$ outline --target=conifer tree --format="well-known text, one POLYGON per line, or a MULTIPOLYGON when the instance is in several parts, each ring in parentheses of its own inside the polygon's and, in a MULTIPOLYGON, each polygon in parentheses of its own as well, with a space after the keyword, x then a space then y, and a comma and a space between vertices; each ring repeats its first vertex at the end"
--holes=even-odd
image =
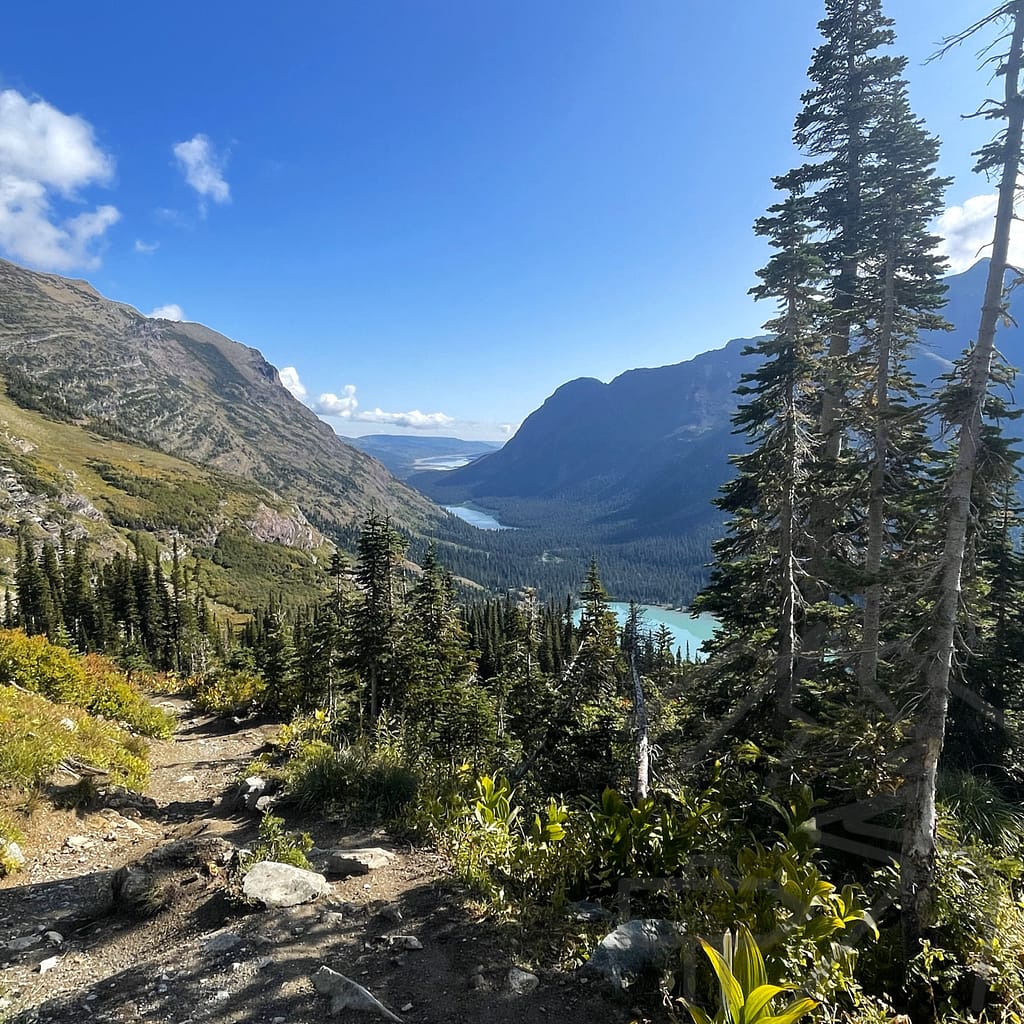
POLYGON ((1008 48, 997 64, 997 76, 1003 80, 1003 100, 986 103, 986 116, 1005 122, 996 139, 980 151, 977 170, 997 173, 1000 179, 991 258, 976 341, 961 365, 960 380, 951 382, 942 398, 943 411, 956 428, 953 467, 947 483, 942 549, 934 576, 933 603, 928 616, 925 655, 920 669, 921 695, 916 717, 914 758, 906 769, 906 810, 901 862, 901 897, 904 952, 908 959, 917 953, 935 914, 936 798, 937 778, 947 719, 951 673, 960 618, 962 577, 976 495, 974 489, 990 387, 997 326, 1005 311, 1004 281, 1024 137, 1024 96, 1021 91, 1021 75, 1024 68, 1024 1, 1011 0, 951 41, 951 46, 990 24, 1009 22, 1008 48))
POLYGON ((907 366, 909 349, 921 330, 938 330, 948 326, 937 311, 944 303, 944 259, 935 252, 938 241, 928 227, 942 209, 943 192, 950 180, 935 176, 938 144, 911 112, 904 80, 889 81, 869 142, 873 157, 865 171, 865 223, 875 245, 864 255, 862 280, 863 313, 857 325, 861 341, 855 358, 864 364, 865 391, 856 397, 855 426, 865 435, 868 488, 863 546, 863 613, 857 674, 862 697, 875 693, 882 636, 883 608, 889 624, 908 618, 902 612, 919 580, 913 573, 914 529, 920 517, 916 502, 930 453, 923 408, 907 366))
POLYGON ((840 605, 859 589, 843 568, 850 562, 849 531, 856 528, 858 466, 847 450, 856 365, 851 358, 851 342, 865 324, 882 319, 881 309, 865 293, 865 259, 879 248, 868 170, 877 158, 878 130, 907 61, 881 51, 895 40, 891 20, 882 15, 881 0, 826 0, 826 17, 818 27, 825 41, 815 50, 808 74, 811 81, 795 123, 794 141, 809 161, 779 180, 781 187, 806 198, 809 222, 824 276, 822 311, 829 343, 821 364, 820 445, 818 476, 807 539, 806 606, 799 628, 801 650, 796 677, 819 676, 828 671, 827 641, 840 605))
POLYGON ((355 574, 359 594, 350 619, 353 666, 359 674, 364 688, 363 704, 366 724, 372 728, 376 723, 382 709, 395 701, 399 695, 401 676, 399 657, 401 623, 401 604, 398 591, 397 572, 404 553, 404 545, 388 519, 371 510, 364 521, 358 544, 358 557, 355 574))
POLYGON ((743 401, 733 419, 738 432, 746 435, 750 447, 731 459, 738 474, 726 484, 717 505, 731 515, 726 537, 715 544, 716 563, 710 582, 694 604, 696 610, 713 612, 723 624, 711 646, 717 676, 731 677, 747 690, 753 678, 772 690, 771 710, 778 727, 787 725, 792 715, 799 617, 806 602, 807 578, 800 555, 801 541, 809 527, 808 478, 819 441, 816 431, 818 403, 816 361, 822 349, 818 304, 822 267, 809 237, 806 200, 791 194, 756 224, 757 232, 767 237, 776 251, 760 274, 761 282, 753 294, 777 302, 778 315, 765 325, 772 333, 745 351, 758 359, 757 368, 744 374, 737 390, 743 401), (765 655, 774 650, 774 665, 765 664, 765 655))

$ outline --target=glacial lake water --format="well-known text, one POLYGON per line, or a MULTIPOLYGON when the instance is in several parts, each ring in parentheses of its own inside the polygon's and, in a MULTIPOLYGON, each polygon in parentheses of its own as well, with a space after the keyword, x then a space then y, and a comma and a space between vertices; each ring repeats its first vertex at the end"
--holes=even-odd
POLYGON ((500 523, 497 519, 484 512, 464 506, 445 506, 446 510, 476 528, 484 530, 497 530, 514 529, 500 523))
MULTIPOLYGON (((684 610, 674 610, 642 604, 638 606, 643 613, 642 622, 642 630, 655 632, 661 624, 667 625, 673 635, 673 649, 679 648, 685 657, 688 645, 691 657, 697 660, 703 660, 700 650, 701 644, 711 637, 718 625, 717 620, 712 616, 706 613, 695 616, 684 610)), ((608 608, 616 614, 620 626, 624 626, 628 618, 629 604, 624 602, 610 602, 608 608)), ((578 608, 574 615, 574 620, 578 623, 582 611, 578 608)))
POLYGON ((416 470, 431 470, 450 471, 467 465, 478 456, 448 455, 446 456, 429 456, 417 458, 413 465, 416 470))

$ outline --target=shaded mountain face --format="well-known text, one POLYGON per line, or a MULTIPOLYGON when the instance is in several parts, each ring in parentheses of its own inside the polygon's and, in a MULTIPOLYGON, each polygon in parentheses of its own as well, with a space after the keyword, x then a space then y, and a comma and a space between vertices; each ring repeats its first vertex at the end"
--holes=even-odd
POLYGON ((347 444, 281 385, 276 369, 255 351, 200 325, 147 318, 131 307, 102 298, 88 283, 34 272, 0 259, 0 370, 11 396, 20 404, 119 437, 135 441, 257 482, 298 505, 313 521, 328 528, 352 523, 373 504, 413 530, 437 520, 439 513, 426 499, 396 481, 378 462, 347 444))
MULTIPOLYGON (((750 358, 741 354, 748 341, 740 339, 676 365, 627 371, 606 384, 587 377, 564 384, 525 421, 515 436, 499 451, 445 474, 415 474, 409 481, 443 504, 469 502, 497 513, 503 523, 536 531, 549 530, 573 516, 574 546, 617 564, 622 556, 627 561, 608 585, 617 596, 640 596, 655 600, 679 600, 679 588, 635 594, 632 577, 642 576, 645 564, 657 564, 659 547, 672 538, 700 539, 687 556, 693 564, 684 567, 691 583, 710 559, 709 543, 722 529, 721 515, 710 503, 733 471, 727 457, 741 448, 742 439, 732 433, 731 419, 737 404, 734 392, 741 374, 754 368, 750 358)), ((923 335, 912 362, 919 379, 927 384, 950 367, 975 333, 988 265, 984 263, 950 279, 946 315, 955 329, 923 335)), ((1012 324, 1001 328, 996 344, 1012 364, 1024 360, 1024 332, 1012 324)))

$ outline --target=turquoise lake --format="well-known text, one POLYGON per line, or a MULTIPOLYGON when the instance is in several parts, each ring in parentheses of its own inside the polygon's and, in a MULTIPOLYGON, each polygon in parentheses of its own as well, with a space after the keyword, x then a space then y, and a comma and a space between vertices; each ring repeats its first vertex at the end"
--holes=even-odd
MULTIPOLYGON (((681 611, 646 605, 637 605, 643 613, 642 629, 654 632, 662 623, 672 631, 674 647, 680 649, 685 657, 688 646, 691 657, 701 661, 700 647, 703 642, 711 637, 718 625, 717 620, 709 614, 694 616, 685 610, 681 611)), ((629 611, 629 604, 624 602, 610 602, 608 608, 616 614, 620 626, 625 625, 629 611)), ((573 619, 578 623, 581 610, 577 609, 573 619)))
POLYGON ((476 528, 484 530, 495 530, 514 529, 501 524, 498 520, 484 512, 464 506, 445 506, 446 510, 476 528))

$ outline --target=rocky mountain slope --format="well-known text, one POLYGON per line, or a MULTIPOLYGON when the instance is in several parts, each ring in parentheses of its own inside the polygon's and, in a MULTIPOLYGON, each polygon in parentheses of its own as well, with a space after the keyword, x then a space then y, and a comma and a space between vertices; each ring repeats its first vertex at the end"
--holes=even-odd
POLYGON ((147 318, 131 307, 104 299, 86 282, 33 272, 0 259, 0 369, 10 396, 18 403, 102 433, 140 443, 261 484, 299 507, 312 521, 328 527, 350 523, 375 504, 412 529, 435 520, 439 514, 425 498, 396 481, 378 462, 348 445, 282 386, 276 370, 258 352, 200 325, 147 318))
POLYGON ((332 547, 296 505, 257 483, 106 435, 17 406, 0 388, 0 590, 12 584, 17 532, 26 524, 34 541, 88 538, 92 556, 101 560, 130 546, 137 537, 151 554, 159 546, 168 557, 175 544, 198 573, 205 592, 227 608, 246 610, 265 601, 268 591, 288 602, 312 600, 323 580, 332 547))

